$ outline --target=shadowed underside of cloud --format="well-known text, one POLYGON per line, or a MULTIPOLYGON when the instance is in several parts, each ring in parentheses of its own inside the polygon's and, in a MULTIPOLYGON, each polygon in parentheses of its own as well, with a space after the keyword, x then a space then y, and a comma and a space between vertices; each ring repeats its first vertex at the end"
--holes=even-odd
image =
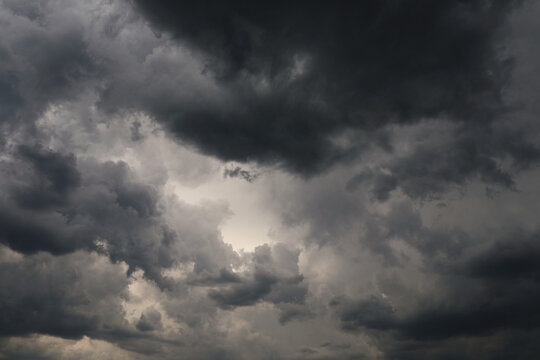
POLYGON ((447 139, 449 134, 430 134, 430 140, 418 143, 410 154, 395 157, 379 168, 367 170, 350 179, 346 189, 355 190, 360 184, 369 183, 374 200, 386 202, 393 190, 399 189, 408 196, 414 199, 429 199, 437 198, 453 187, 465 185, 469 180, 476 178, 486 183, 514 190, 513 174, 516 170, 529 168, 540 160, 540 151, 536 145, 525 140, 525 135, 522 129, 503 129, 495 130, 490 127, 463 125, 449 131, 451 139, 447 139), (511 166, 501 166, 508 158, 512 162, 511 166))
MULTIPOLYGON (((104 257, 93 254, 89 255, 83 252, 78 252, 73 254, 56 257, 46 254, 40 254, 1 263, 0 310, 1 336, 28 335, 34 333, 48 334, 68 338, 81 338, 84 334, 100 338, 111 337, 131 336, 127 329, 119 296, 125 293, 128 282, 122 270, 122 266, 112 264, 104 257)), ((0 249, 2 258, 10 253, 4 249, 0 249)))
MULTIPOLYGON (((513 83, 515 70, 534 66, 532 45, 521 64, 505 46, 510 20, 523 0, 381 0, 322 2, 175 1, 123 0, 88 2, 0 0, 0 125, 0 357, 74 358, 69 351, 61 357, 16 348, 44 334, 63 342, 88 336, 109 342, 144 359, 414 359, 527 359, 537 355, 540 326, 540 252, 538 232, 535 166, 540 158, 535 115, 519 113, 521 83, 513 83), (244 226, 225 219, 249 213, 247 228, 273 240, 250 251, 235 251, 223 228, 244 226), (502 189, 503 198, 484 199, 473 192, 455 200, 450 190, 476 181, 502 189), (178 197, 223 196, 237 201, 187 203, 178 197), (192 170, 198 160, 212 162, 213 170, 192 170), (192 153, 186 161, 179 142, 209 156, 192 153), (175 177, 184 170, 191 181, 188 186, 175 177), (432 204, 435 198, 447 207, 432 204)), ((94 347, 88 358, 102 356, 94 347)))
POLYGON ((293 307, 296 305, 303 305, 307 294, 307 288, 303 275, 299 273, 298 264, 299 251, 279 243, 271 247, 267 245, 257 247, 254 251, 252 262, 253 269, 250 274, 250 278, 245 279, 235 276, 229 287, 209 290, 208 296, 221 308, 228 310, 243 306, 249 306, 264 301, 283 307, 283 323, 295 317, 300 317, 310 312, 301 306, 293 307), (297 312, 292 313, 294 307, 297 312), (291 314, 286 315, 287 311, 291 314))
POLYGON ((399 311, 384 298, 376 297, 353 302, 348 299, 337 298, 330 303, 338 312, 343 330, 351 331, 371 330, 378 331, 390 331, 400 341, 436 342, 450 339, 469 338, 474 339, 514 331, 535 331, 540 328, 539 305, 540 301, 539 264, 531 259, 537 259, 540 254, 537 234, 522 235, 510 242, 497 243, 487 250, 477 254, 459 266, 453 265, 454 269, 448 280, 450 294, 441 302, 425 299, 424 304, 417 310, 406 315, 399 315, 399 311))
MULTIPOLYGON (((135 4, 157 29, 169 32, 181 42, 202 52, 208 71, 227 96, 222 99, 202 99, 186 107, 164 98, 140 105, 182 139, 192 143, 205 152, 226 160, 278 163, 293 171, 308 174, 320 171, 336 161, 345 159, 357 150, 360 143, 343 148, 331 139, 349 129, 371 131, 391 123, 411 123, 426 117, 443 116, 464 123, 490 124, 505 107, 500 92, 506 83, 510 62, 498 51, 500 31, 505 18, 518 1, 380 1, 313 3, 308 6, 283 2, 259 4, 244 1, 191 3, 185 2, 136 0, 135 4)), ((104 105, 115 90, 113 85, 102 101, 104 105)))
MULTIPOLYGON (((195 261, 195 269, 216 272, 224 265, 214 262, 210 257, 197 255, 199 250, 187 244, 202 238, 222 256, 233 251, 222 242, 215 224, 194 221, 179 228, 172 228, 162 216, 158 205, 160 194, 156 188, 139 182, 125 162, 105 162, 87 161, 78 164, 73 155, 66 155, 38 146, 28 147, 19 147, 14 158, 0 162, 0 171, 4 176, 0 183, 10 193, 0 201, 0 241, 15 250, 27 254, 45 251, 55 254, 64 254, 83 249, 99 251, 107 255, 114 261, 124 261, 129 265, 129 274, 138 268, 144 270, 146 276, 164 286, 168 284, 160 272, 183 262, 195 261)), ((202 209, 179 204, 179 211, 185 214, 194 214, 202 209)))

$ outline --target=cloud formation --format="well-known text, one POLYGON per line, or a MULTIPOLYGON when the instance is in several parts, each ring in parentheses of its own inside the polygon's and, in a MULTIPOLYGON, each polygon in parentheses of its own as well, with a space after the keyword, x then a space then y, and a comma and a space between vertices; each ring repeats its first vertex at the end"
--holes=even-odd
POLYGON ((247 1, 207 2, 124 0, 74 2, 67 0, 0 0, 0 197, 0 359, 8 359, 368 359, 531 359, 538 353, 540 287, 539 192, 538 60, 539 6, 530 0, 427 1, 297 2, 252 3, 247 1))
POLYGON ((504 19, 517 3, 513 1, 493 2, 456 2, 448 1, 411 3, 370 1, 357 4, 338 2, 331 7, 315 4, 307 8, 298 4, 251 4, 240 1, 210 6, 164 1, 159 3, 141 0, 134 2, 159 31, 165 31, 202 53, 206 67, 215 79, 218 87, 231 94, 217 101, 210 99, 190 107, 149 103, 149 111, 180 137, 225 160, 277 162, 290 169, 308 174, 318 171, 358 150, 356 143, 343 147, 331 140, 351 128, 369 132, 389 124, 418 122, 421 118, 446 117, 455 121, 487 126, 507 105, 501 100, 501 93, 507 82, 511 61, 497 51, 504 19), (215 137, 216 132, 228 135, 215 137))

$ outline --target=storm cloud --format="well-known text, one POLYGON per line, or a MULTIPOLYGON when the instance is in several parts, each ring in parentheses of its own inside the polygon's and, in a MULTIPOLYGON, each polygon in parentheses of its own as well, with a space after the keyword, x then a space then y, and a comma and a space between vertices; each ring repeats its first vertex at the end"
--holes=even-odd
MULTIPOLYGON (((518 3, 514 1, 483 2, 423 1, 412 4, 406 1, 389 2, 371 1, 355 4, 340 2, 331 5, 319 3, 307 7, 289 3, 255 4, 239 1, 189 4, 170 1, 155 2, 142 0, 134 2, 156 29, 170 34, 196 51, 200 51, 207 71, 225 95, 222 99, 202 98, 186 106, 167 94, 159 99, 143 99, 144 107, 175 134, 209 154, 228 160, 279 163, 292 170, 305 174, 321 171, 336 161, 345 160, 361 149, 361 143, 354 143, 344 146, 333 139, 350 130, 371 132, 388 124, 414 123, 424 118, 445 117, 457 122, 487 127, 511 105, 504 102, 501 95, 512 67, 512 56, 501 52, 504 20, 518 3)), ((102 99, 104 103, 118 95, 112 83, 102 99)))
POLYGON ((0 249, 0 359, 8 359, 360 359, 534 359, 540 327, 540 252, 539 193, 540 128, 537 122, 540 66, 538 4, 529 0, 418 1, 298 2, 95 0, 0 0, 0 249))

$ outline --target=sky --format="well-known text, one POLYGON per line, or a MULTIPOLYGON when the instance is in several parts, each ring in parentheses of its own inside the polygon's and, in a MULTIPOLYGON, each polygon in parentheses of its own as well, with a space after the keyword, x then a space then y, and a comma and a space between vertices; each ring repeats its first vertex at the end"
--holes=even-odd
POLYGON ((0 359, 64 360, 151 359, 342 360, 461 360, 534 359, 540 350, 540 122, 536 121, 540 110, 540 2, 533 0, 389 0, 292 2, 135 0, 0 0, 0 359))

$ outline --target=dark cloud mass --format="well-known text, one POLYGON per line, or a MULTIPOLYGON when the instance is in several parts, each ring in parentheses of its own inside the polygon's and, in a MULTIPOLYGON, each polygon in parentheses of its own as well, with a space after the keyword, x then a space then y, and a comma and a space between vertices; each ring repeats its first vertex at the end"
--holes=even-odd
POLYGON ((540 5, 532 0, 391 0, 286 2, 135 0, 0 0, 0 331, 0 359, 120 360, 183 359, 293 360, 354 359, 379 360, 534 360, 540 351, 540 189, 539 62, 540 5))
POLYGON ((465 123, 489 124, 506 107, 500 96, 511 67, 510 58, 499 51, 503 20, 518 2, 512 1, 390 1, 336 2, 331 5, 318 2, 309 6, 283 2, 258 4, 247 2, 185 2, 136 0, 136 4, 157 29, 169 32, 181 41, 203 52, 207 68, 221 87, 232 94, 227 101, 197 104, 188 108, 148 103, 149 110, 175 133, 206 151, 227 160, 281 162, 288 168, 305 173, 317 171, 355 151, 356 145, 344 149, 331 141, 331 137, 351 129, 370 131, 390 123, 411 123, 427 117, 443 116, 465 123))
MULTIPOLYGON (((537 317, 540 289, 538 281, 537 266, 532 264, 530 258, 537 257, 538 241, 535 234, 528 239, 517 238, 508 243, 497 243, 485 252, 476 255, 464 264, 453 269, 453 274, 444 275, 447 281, 449 293, 445 300, 439 302, 427 299, 422 300, 422 306, 408 314, 401 314, 387 299, 373 297, 355 302, 348 299, 334 299, 329 305, 336 309, 343 329, 347 331, 388 331, 401 340, 411 340, 432 346, 443 340, 471 337, 494 337, 502 335, 511 339, 516 331, 530 332, 530 336, 523 337, 524 346, 533 347, 534 332, 540 325, 540 318, 537 317)), ((405 348, 405 353, 398 356, 409 356, 405 348)))
POLYGON ((105 259, 93 254, 89 256, 80 252, 65 256, 55 257, 45 254, 40 254, 5 262, 5 258, 10 254, 2 247, 1 297, 1 336, 25 335, 39 333, 60 336, 68 338, 79 338, 85 335, 101 337, 116 332, 126 332, 119 295, 126 291, 127 279, 122 275, 122 271, 105 259))
POLYGON ((253 278, 243 281, 239 281, 235 278, 231 279, 234 284, 230 288, 219 291, 214 290, 210 291, 209 295, 221 308, 228 309, 240 306, 245 306, 252 305, 261 300, 265 300, 275 304, 303 304, 306 296, 307 290, 303 283, 303 276, 298 273, 297 262, 298 264, 298 252, 287 248, 282 244, 278 244, 272 248, 268 246, 257 247, 254 252, 253 264, 255 268, 253 278))

